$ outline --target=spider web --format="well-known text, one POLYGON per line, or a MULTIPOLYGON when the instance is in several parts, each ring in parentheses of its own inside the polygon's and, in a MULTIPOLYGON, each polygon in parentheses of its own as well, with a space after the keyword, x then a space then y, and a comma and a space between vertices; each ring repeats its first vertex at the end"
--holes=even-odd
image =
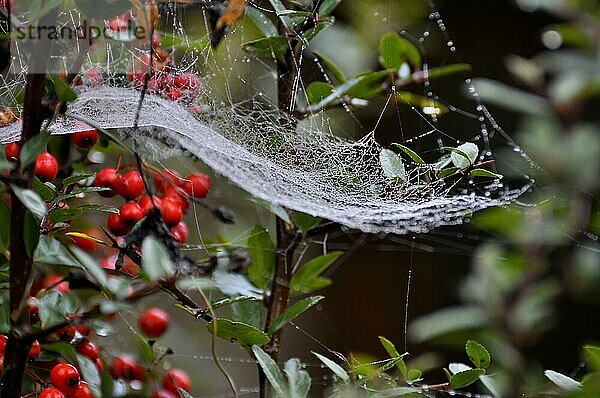
MULTIPOLYGON (((531 182, 522 177, 513 187, 498 179, 464 177, 447 181, 443 179, 429 180, 423 176, 434 164, 422 166, 405 157, 406 176, 402 179, 390 178, 382 166, 380 154, 383 148, 377 140, 379 122, 391 108, 405 107, 418 122, 413 132, 404 127, 398 110, 402 137, 394 140, 412 148, 422 148, 434 161, 444 157, 441 147, 473 142, 478 146, 478 162, 492 161, 495 145, 511 146, 527 157, 500 128, 480 101, 469 79, 462 81, 455 91, 466 89, 470 96, 470 108, 448 105, 449 114, 439 118, 422 108, 393 101, 395 92, 390 93, 374 127, 365 127, 355 122, 350 128, 360 131, 353 137, 339 128, 348 127, 324 111, 314 113, 300 121, 277 110, 274 95, 276 85, 275 60, 251 58, 242 51, 238 41, 248 41, 245 23, 235 28, 217 54, 212 50, 206 37, 197 38, 187 33, 189 7, 172 2, 161 5, 161 30, 185 46, 186 50, 177 52, 174 74, 195 70, 201 77, 200 95, 194 100, 171 101, 147 92, 140 107, 140 84, 123 78, 122 71, 149 54, 130 42, 111 39, 97 46, 108 54, 101 63, 89 56, 83 67, 84 84, 77 87, 78 97, 68 108, 68 117, 58 117, 48 128, 54 134, 68 134, 88 128, 80 119, 129 139, 134 150, 152 162, 180 156, 194 156, 254 196, 284 207, 332 220, 350 228, 372 233, 421 233, 443 225, 456 225, 469 219, 473 212, 509 203, 528 189, 531 182), (472 121, 473 129, 467 132, 456 132, 443 127, 443 120, 458 119, 472 121), (91 70, 102 75, 102 82, 84 83, 91 70)), ((438 13, 432 12, 424 29, 417 33, 401 31, 401 35, 418 45, 425 55, 428 40, 446 38, 446 28, 438 13)), ((25 62, 14 63, 21 69, 4 77, 3 98, 10 100, 17 87, 22 86, 27 67, 25 62)), ((296 67, 300 72, 311 63, 319 67, 322 80, 329 81, 324 67, 311 51, 311 47, 303 46, 296 67)), ((19 138, 21 126, 18 122, 0 130, 0 141, 5 143, 19 138)), ((429 62, 424 62, 424 95, 436 101, 443 101, 433 91, 434 84, 428 78, 429 62)), ((302 74, 298 73, 293 86, 299 103, 306 102, 306 82, 302 74)), ((75 9, 61 15, 67 24, 82 20, 75 9)), ((352 121, 358 120, 350 106, 344 104, 345 115, 352 121)), ((455 55, 454 42, 447 40, 448 61, 455 55)), ((53 57, 61 65, 67 65, 69 53, 53 57)), ((265 15, 275 18, 273 10, 258 7, 265 15)))

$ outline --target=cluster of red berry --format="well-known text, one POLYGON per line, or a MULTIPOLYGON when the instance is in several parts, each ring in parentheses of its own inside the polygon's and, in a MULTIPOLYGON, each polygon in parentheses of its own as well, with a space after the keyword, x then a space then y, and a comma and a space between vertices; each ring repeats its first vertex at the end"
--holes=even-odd
POLYGON ((154 207, 158 209, 166 225, 170 228, 170 232, 176 241, 182 244, 186 242, 189 236, 189 230, 183 218, 189 207, 189 198, 206 198, 211 185, 211 179, 207 174, 196 173, 183 178, 175 171, 169 170, 162 174, 156 173, 154 177, 154 184, 160 195, 144 196, 145 188, 143 179, 138 170, 132 170, 121 176, 117 168, 106 168, 97 173, 93 186, 108 188, 110 190, 98 192, 105 197, 111 197, 119 195, 128 201, 119 208, 119 213, 111 213, 108 217, 107 226, 112 233, 118 236, 126 235, 133 226, 146 216, 154 207))
MULTIPOLYGON (((36 158, 34 166, 34 175, 44 182, 52 181, 57 177, 59 169, 59 164, 55 157, 50 152, 43 152, 36 158)), ((90 128, 83 131, 78 132, 71 135, 72 142, 80 149, 87 150, 94 146, 98 142, 99 134, 95 129, 90 128)), ((9 160, 14 161, 18 160, 21 149, 19 143, 13 142, 5 145, 4 149, 6 158, 9 160)))

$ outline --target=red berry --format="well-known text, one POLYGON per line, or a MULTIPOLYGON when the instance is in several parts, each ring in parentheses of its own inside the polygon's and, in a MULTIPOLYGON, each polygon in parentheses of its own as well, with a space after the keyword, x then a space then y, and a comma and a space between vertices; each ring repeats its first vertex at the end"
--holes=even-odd
POLYGON ((127 357, 116 357, 112 362, 110 368, 110 373, 113 378, 128 380, 143 380, 145 376, 145 372, 143 368, 132 359, 127 357))
POLYGON ((104 369, 104 365, 101 359, 99 358, 98 357, 95 361, 96 368, 97 368, 100 373, 103 373, 104 369))
POLYGON ((109 26, 110 30, 117 32, 127 31, 129 28, 129 19, 123 15, 112 18, 109 22, 109 26))
POLYGON ((94 398, 94 396, 87 383, 83 381, 80 381, 78 385, 75 388, 73 392, 70 396, 70 398, 94 398))
POLYGON ((200 86, 200 79, 196 74, 188 72, 175 76, 174 82, 174 86, 181 89, 198 89, 200 86))
POLYGON ((54 156, 47 152, 42 152, 37 158, 35 162, 34 169, 34 174, 41 180, 45 182, 54 180, 58 173, 58 163, 54 156))
POLYGON ((120 236, 127 234, 129 232, 130 228, 124 221, 120 215, 115 213, 111 213, 108 217, 107 224, 109 230, 115 235, 120 236))
POLYGON ((136 199, 138 197, 145 191, 144 182, 140 173, 136 170, 126 173, 123 177, 123 186, 120 192, 119 192, 125 199, 130 200, 136 199))
POLYGON ((122 221, 126 226, 131 227, 141 220, 144 216, 142 209, 137 203, 133 202, 129 202, 120 207, 120 217, 122 221))
POLYGON ((152 398, 178 398, 180 394, 176 395, 174 394, 169 391, 164 389, 161 389, 157 391, 152 395, 152 398))
POLYGON ((10 159, 14 159, 16 160, 19 156, 20 150, 20 146, 18 142, 13 142, 5 145, 5 154, 7 159, 12 160, 10 159))
POLYGON ((179 173, 173 170, 166 170, 161 174, 159 174, 154 177, 154 185, 160 192, 164 193, 166 189, 173 185, 178 186, 183 182, 183 180, 179 173))
POLYGON ((191 380, 187 374, 187 373, 180 369, 172 369, 165 374, 163 380, 163 388, 175 394, 179 394, 178 387, 188 392, 190 391, 191 387, 191 380))
POLYGON ((43 390, 39 394, 38 398, 66 398, 64 394, 58 389, 56 388, 47 388, 43 390))
POLYGON ((168 226, 172 226, 176 225, 181 221, 183 216, 183 212, 181 207, 178 202, 168 197, 163 199, 162 204, 160 209, 162 217, 164 221, 168 226))
MULTIPOLYGON (((144 215, 145 216, 153 209, 153 205, 151 199, 150 201, 150 197, 146 195, 141 198, 138 203, 141 208, 144 215)), ((156 207, 160 209, 162 202, 161 198, 157 197, 158 196, 153 196, 153 200, 156 207)))
POLYGON ((48 288, 52 287, 61 293, 66 294, 70 292, 69 282, 64 280, 64 276, 56 274, 50 274, 45 277, 42 281, 43 288, 48 288))
POLYGON ((52 370, 50 374, 50 379, 53 385, 64 393, 71 394, 78 385, 80 380, 80 376, 79 372, 73 365, 69 364, 57 364, 52 370))
POLYGON ((57 335, 61 341, 70 342, 74 339, 76 333, 76 329, 72 326, 68 326, 61 329, 56 332, 57 335))
POLYGON ((5 335, 0 335, 0 357, 3 356, 5 351, 8 340, 8 337, 5 335))
POLYGON ((38 340, 35 340, 32 344, 32 345, 29 351, 29 358, 35 358, 39 356, 41 352, 40 344, 38 340))
POLYGON ((113 270, 116 268, 115 264, 117 259, 117 255, 109 255, 111 256, 104 257, 99 260, 99 264, 102 268, 106 269, 113 270))
POLYGON ((202 198, 206 197, 210 189, 211 185, 211 180, 209 176, 205 174, 198 173, 187 176, 185 181, 182 185, 182 189, 189 195, 195 198, 202 198))
POLYGON ((149 337, 154 337, 152 338, 160 337, 166 330, 169 324, 169 315, 163 310, 159 308, 150 308, 143 312, 140 316, 138 322, 139 327, 142 332, 149 337))
POLYGON ((88 149, 92 147, 97 143, 99 136, 98 132, 94 129, 89 129, 91 130, 82 131, 71 134, 71 141, 78 147, 82 149, 88 149))
POLYGON ((95 360, 98 359, 99 354, 99 350, 97 346, 92 342, 90 342, 90 341, 86 339, 84 340, 78 344, 76 348, 77 352, 89 358, 93 361, 97 361, 95 360))
POLYGON ((173 200, 178 203, 184 212, 188 209, 189 205, 189 201, 186 196, 185 196, 178 191, 179 190, 174 187, 169 187, 165 190, 164 195, 164 199, 168 198, 173 200))
POLYGON ((182 98, 183 97, 183 93, 181 89, 175 87, 171 87, 165 94, 165 98, 171 101, 176 101, 182 98))
POLYGON ((157 81, 159 90, 163 92, 167 92, 173 87, 174 83, 174 76, 170 74, 166 73, 161 73, 157 81))
POLYGON ((79 324, 71 326, 73 329, 82 336, 87 336, 89 335, 91 331, 89 327, 84 324, 79 324))
POLYGON ((123 184, 123 178, 119 173, 117 169, 111 168, 105 168, 97 173, 93 184, 95 187, 99 187, 110 188, 110 191, 106 191, 98 192, 101 196, 109 198, 114 196, 122 190, 123 184))
POLYGON ((176 241, 180 243, 180 244, 184 244, 188 240, 189 236, 189 230, 187 226, 184 221, 182 221, 170 229, 170 233, 176 241))

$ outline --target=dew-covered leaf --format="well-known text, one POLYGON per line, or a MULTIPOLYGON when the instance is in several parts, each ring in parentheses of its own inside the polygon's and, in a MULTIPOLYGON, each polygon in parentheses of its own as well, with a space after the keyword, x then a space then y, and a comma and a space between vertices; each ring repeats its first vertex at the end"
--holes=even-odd
POLYGON ((101 391, 101 385, 102 381, 98 370, 96 366, 95 362, 86 356, 77 353, 78 368, 81 373, 82 378, 87 382, 90 389, 96 397, 100 397, 101 391))
MULTIPOLYGON (((240 344, 245 346, 260 345, 266 344, 269 340, 269 336, 261 330, 249 324, 238 322, 223 318, 217 318, 217 336, 226 340, 240 344)), ((206 329, 212 334, 214 331, 214 320, 207 324, 206 329)))
POLYGON ((463 388, 477 381, 478 381, 480 375, 486 374, 484 369, 474 368, 476 369, 471 369, 456 373, 450 377, 450 386, 455 389, 463 388))
POLYGON ((324 298, 324 296, 314 296, 303 299, 292 305, 282 314, 274 320, 268 331, 269 336, 273 334, 307 310, 316 304, 324 298))
POLYGON ((383 148, 380 152, 379 157, 380 164, 383 170, 384 175, 389 178, 397 178, 403 181, 407 180, 406 179, 406 171, 403 163, 400 157, 394 152, 388 149, 383 148))
POLYGON ((450 157, 453 164, 457 167, 463 169, 468 167, 476 161, 479 153, 478 145, 468 142, 455 148, 453 147, 444 147, 442 148, 451 152, 450 157))
POLYGON ((298 295, 314 291, 316 287, 324 287, 324 285, 328 285, 332 282, 327 278, 320 277, 320 275, 333 265, 342 252, 332 252, 325 255, 319 256, 311 260, 302 266, 298 272, 292 277, 290 285, 290 293, 293 295, 298 295))
POLYGON ((351 380, 347 372, 339 365, 330 359, 322 355, 315 352, 311 352, 327 367, 338 377, 342 380, 347 383, 351 380))
POLYGON ((308 373, 304 370, 302 370, 302 363, 296 357, 288 360, 285 364, 284 370, 288 378, 289 392, 289 398, 306 398, 309 393, 311 385, 311 379, 308 373))
POLYGON ((263 289, 267 289, 273 277, 276 262, 275 245, 268 231, 260 225, 256 225, 252 230, 247 241, 247 249, 253 262, 248 269, 248 277, 254 284, 263 289))
POLYGON ((245 14, 251 19, 259 30, 263 33, 265 37, 270 37, 277 36, 278 32, 277 28, 273 22, 263 13, 255 7, 250 4, 246 7, 245 14))
POLYGON ((391 145, 395 146, 399 148, 409 156, 414 162, 418 164, 423 165, 425 164, 425 162, 418 154, 408 147, 398 143, 392 143, 391 145))
POLYGON ((161 279, 170 277, 174 275, 174 268, 171 260, 164 246, 155 238, 151 236, 145 238, 142 244, 142 268, 144 273, 150 281, 156 281, 161 279))
POLYGON ((275 361, 257 345, 251 346, 255 357, 277 395, 283 397, 287 396, 287 387, 283 375, 275 361))
POLYGON ((256 56, 260 56, 270 58, 274 57, 280 59, 282 59, 289 48, 289 42, 287 38, 280 36, 275 36, 271 37, 266 37, 247 42, 242 45, 242 49, 247 53, 256 56))
POLYGON ((390 358, 394 359, 394 363, 397 368, 404 379, 408 377, 406 364, 402 358, 405 355, 400 355, 397 350, 394 344, 389 340, 383 336, 379 336, 379 339, 382 345, 390 357, 390 358))
POLYGON ((472 176, 477 177, 482 177, 500 179, 504 177, 500 174, 494 173, 485 169, 478 168, 471 170, 469 174, 472 176))
POLYGON ((60 241, 47 235, 40 236, 33 258, 34 258, 34 262, 41 264, 73 266, 78 266, 78 264, 66 250, 60 241))
POLYGON ((429 79, 434 79, 463 72, 467 72, 472 69, 471 65, 464 63, 459 63, 455 64, 452 64, 436 67, 429 69, 428 74, 429 79))

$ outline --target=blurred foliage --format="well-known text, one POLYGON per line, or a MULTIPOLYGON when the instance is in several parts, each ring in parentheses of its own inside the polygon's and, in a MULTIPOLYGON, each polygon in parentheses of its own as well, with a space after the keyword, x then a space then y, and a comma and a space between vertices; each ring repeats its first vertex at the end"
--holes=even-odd
MULTIPOLYGON (((549 50, 528 59, 512 55, 505 64, 519 86, 509 86, 502 82, 480 79, 474 81, 480 96, 485 102, 518 113, 521 126, 516 136, 536 165, 533 186, 524 200, 532 204, 527 206, 516 205, 484 211, 475 218, 476 226, 494 238, 476 249, 471 273, 464 280, 460 293, 462 304, 437 311, 413 322, 410 329, 412 340, 458 348, 466 338, 474 338, 486 345, 494 359, 491 376, 486 376, 487 392, 500 397, 515 396, 522 393, 596 398, 600 394, 597 347, 586 346, 582 358, 587 367, 574 370, 566 366, 574 361, 565 359, 565 368, 541 372, 543 365, 530 352, 553 329, 560 315, 559 303, 567 301, 598 306, 600 289, 600 246, 597 239, 599 211, 597 196, 600 186, 600 122, 597 111, 598 87, 600 66, 597 55, 599 51, 600 5, 597 1, 559 1, 545 2, 518 0, 518 5, 529 11, 544 11, 554 14, 562 22, 547 27, 540 37, 549 50)), ((521 148, 515 147, 515 154, 503 154, 506 162, 521 154, 521 148)))

